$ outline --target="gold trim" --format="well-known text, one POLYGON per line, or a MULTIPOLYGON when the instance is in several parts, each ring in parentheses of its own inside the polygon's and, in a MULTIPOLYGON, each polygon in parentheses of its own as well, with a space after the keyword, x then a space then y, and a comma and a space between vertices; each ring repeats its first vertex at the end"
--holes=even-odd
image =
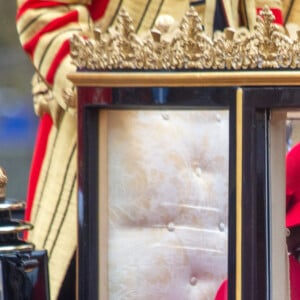
POLYGON ((17 225, 10 224, 6 226, 5 225, 0 227, 0 234, 17 233, 27 230, 31 230, 33 227, 33 225, 29 223, 21 221, 16 224, 17 225))
POLYGON ((204 27, 201 19, 194 7, 190 8, 184 16, 178 26, 170 25, 165 32, 156 27, 143 35, 137 35, 131 16, 122 8, 117 17, 115 25, 110 27, 107 32, 103 32, 98 28, 88 34, 88 38, 76 33, 71 39, 71 49, 70 54, 74 65, 80 70, 174 70, 244 70, 267 69, 295 69, 300 67, 300 35, 295 39, 290 38, 279 25, 273 23, 275 18, 271 10, 266 5, 257 17, 253 32, 243 28, 236 29, 227 28, 222 32, 215 32, 213 38, 204 31, 204 27))
POLYGON ((242 295, 241 293, 242 289, 242 156, 243 158, 242 151, 243 119, 243 91, 240 87, 238 90, 237 88, 236 109, 236 300, 242 300, 242 295))
POLYGON ((99 173, 99 226, 99 270, 99 299, 109 299, 108 285, 109 286, 108 278, 109 274, 108 265, 108 259, 109 251, 108 247, 109 235, 109 223, 108 216, 109 212, 108 177, 108 136, 108 124, 109 112, 106 110, 101 110, 99 113, 99 141, 98 145, 99 149, 99 161, 98 165, 99 173))
POLYGON ((68 75, 68 78, 77 86, 82 86, 91 87, 95 86, 102 87, 154 87, 152 86, 163 87, 167 86, 172 87, 217 86, 221 87, 232 86, 290 86, 299 85, 300 81, 300 71, 253 71, 249 72, 237 71, 218 72, 97 72, 79 72, 68 75))

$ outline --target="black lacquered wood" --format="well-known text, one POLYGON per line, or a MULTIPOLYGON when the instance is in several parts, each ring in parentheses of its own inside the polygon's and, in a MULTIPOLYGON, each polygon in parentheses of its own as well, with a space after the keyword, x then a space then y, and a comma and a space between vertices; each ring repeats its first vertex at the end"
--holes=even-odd
POLYGON ((147 110, 178 109, 183 110, 224 109, 229 111, 229 134, 230 138, 229 161, 229 249, 228 263, 229 283, 229 299, 235 299, 235 253, 236 225, 235 216, 236 212, 235 199, 236 170, 235 165, 235 150, 236 141, 235 136, 236 88, 169 88, 165 104, 157 104, 153 96, 153 90, 149 88, 126 88, 102 89, 91 87, 78 87, 79 104, 78 127, 78 156, 79 175, 78 217, 79 231, 78 258, 78 300, 98 300, 99 290, 99 260, 98 256, 99 250, 98 241, 99 237, 98 224, 98 218, 99 206, 97 201, 98 197, 98 144, 99 138, 98 125, 99 110, 104 109, 140 109, 147 110))
POLYGON ((271 299, 271 286, 270 271, 271 267, 270 256, 271 251, 270 230, 271 223, 270 214, 270 198, 269 191, 270 183, 269 172, 270 168, 269 155, 269 119, 273 109, 283 109, 292 110, 300 108, 300 88, 296 87, 254 87, 252 88, 243 88, 243 188, 242 217, 243 221, 242 228, 242 300, 260 300, 271 299))
POLYGON ((81 87, 78 90, 78 238, 76 287, 77 285, 77 299, 98 299, 98 219, 98 184, 97 180, 98 176, 98 112, 97 106, 106 105, 111 102, 111 89, 81 87))
POLYGON ((266 293, 267 277, 267 267, 268 263, 266 254, 268 245, 268 234, 266 230, 266 221, 265 217, 267 201, 265 191, 266 184, 265 171, 267 167, 265 159, 266 149, 266 131, 265 111, 257 111, 251 107, 247 106, 246 95, 243 116, 243 162, 242 185, 243 189, 242 196, 242 299, 268 299, 266 293))

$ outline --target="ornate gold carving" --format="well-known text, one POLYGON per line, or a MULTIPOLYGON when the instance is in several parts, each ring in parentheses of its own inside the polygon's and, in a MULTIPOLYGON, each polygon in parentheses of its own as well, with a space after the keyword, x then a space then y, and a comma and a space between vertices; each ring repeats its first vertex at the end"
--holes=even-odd
POLYGON ((193 7, 189 9, 178 26, 172 30, 162 29, 161 25, 153 29, 144 36, 137 36, 132 20, 125 10, 121 10, 115 26, 110 28, 104 34, 98 28, 92 33, 92 37, 85 37, 75 34, 71 40, 71 56, 74 64, 81 70, 166 70, 197 70, 201 69, 236 70, 263 69, 294 69, 300 67, 300 33, 297 39, 293 40, 284 32, 283 28, 273 23, 275 17, 266 5, 257 18, 255 27, 252 32, 245 28, 233 29, 228 27, 222 32, 215 32, 213 39, 206 34, 200 17, 193 7))
POLYGON ((36 71, 33 76, 31 84, 32 84, 32 89, 34 109, 35 113, 40 117, 47 113, 51 115, 54 125, 58 127, 62 118, 63 114, 63 110, 62 108, 55 99, 54 95, 51 88, 47 85, 40 75, 36 71))
POLYGON ((8 179, 6 173, 5 169, 1 167, 0 168, 0 199, 4 199, 6 195, 6 187, 8 179))
POLYGON ((74 86, 71 88, 65 88, 63 91, 63 97, 65 102, 67 106, 68 107, 72 108, 76 108, 77 102, 77 95, 75 87, 74 86))

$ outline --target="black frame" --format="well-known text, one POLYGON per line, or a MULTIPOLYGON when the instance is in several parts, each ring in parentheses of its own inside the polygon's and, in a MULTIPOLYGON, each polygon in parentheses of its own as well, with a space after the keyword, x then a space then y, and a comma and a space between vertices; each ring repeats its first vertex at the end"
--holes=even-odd
POLYGON ((268 128, 269 115, 272 109, 287 109, 300 108, 300 89, 296 87, 277 87, 243 87, 242 106, 243 124, 238 124, 236 119, 237 107, 236 87, 171 87, 166 105, 156 104, 149 96, 149 88, 112 88, 112 99, 102 88, 92 87, 78 87, 78 124, 79 174, 78 219, 79 225, 78 266, 78 300, 98 300, 98 271, 98 245, 97 241, 98 233, 98 168, 98 122, 99 110, 104 109, 204 109, 224 108, 229 109, 230 119, 229 179, 229 243, 228 272, 229 276, 228 287, 228 299, 236 299, 236 181, 241 179, 242 189, 242 232, 241 253, 242 257, 241 290, 241 296, 243 300, 260 300, 270 299, 270 283, 269 279, 270 265, 270 239, 269 222, 270 224, 268 186, 269 182, 268 141, 269 137, 268 128), (236 126, 242 126, 242 179, 236 178, 236 126))
POLYGON ((243 176, 242 180, 243 190, 242 219, 245 221, 242 227, 242 264, 243 268, 242 275, 242 299, 253 300, 262 299, 271 299, 270 280, 269 276, 270 272, 270 220, 269 209, 270 205, 269 190, 270 171, 269 154, 269 119, 271 110, 278 109, 300 109, 300 88, 296 87, 282 87, 249 87, 243 88, 243 151, 242 155, 243 159, 243 176), (249 219, 249 215, 255 217, 249 219), (251 236, 251 238, 244 238, 251 236))

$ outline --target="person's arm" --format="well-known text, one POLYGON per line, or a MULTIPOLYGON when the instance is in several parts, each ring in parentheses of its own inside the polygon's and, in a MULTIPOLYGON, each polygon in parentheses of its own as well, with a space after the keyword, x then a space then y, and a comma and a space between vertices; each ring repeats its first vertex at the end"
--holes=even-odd
POLYGON ((300 188, 299 184, 300 180, 300 142, 290 149, 286 156, 286 216, 287 238, 287 242, 288 252, 298 258, 300 253, 300 188))

